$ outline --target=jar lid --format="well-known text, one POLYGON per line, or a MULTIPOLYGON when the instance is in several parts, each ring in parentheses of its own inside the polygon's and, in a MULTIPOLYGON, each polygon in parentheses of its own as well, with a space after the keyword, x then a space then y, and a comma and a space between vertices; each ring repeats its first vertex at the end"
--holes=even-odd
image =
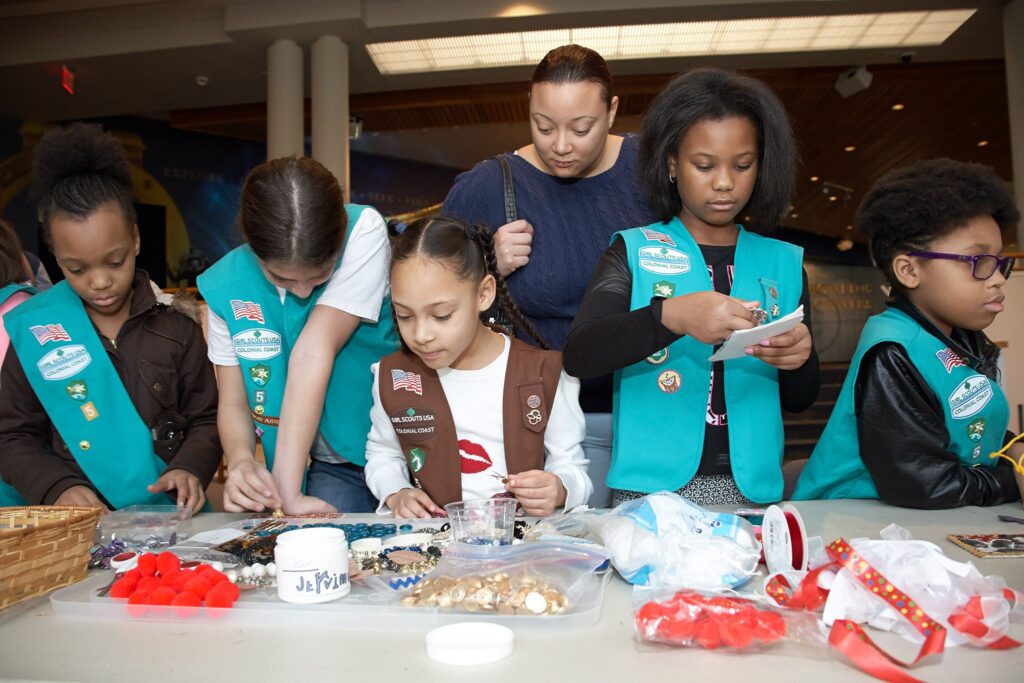
POLYGON ((512 630, 498 624, 486 622, 459 622, 430 630, 425 637, 427 654, 430 658, 441 663, 464 666, 491 663, 502 659, 512 654, 514 647, 514 634, 512 630))
POLYGON ((315 544, 337 542, 346 542, 346 537, 344 531, 338 528, 326 527, 312 527, 310 528, 301 528, 279 534, 276 539, 276 545, 305 544, 315 544))

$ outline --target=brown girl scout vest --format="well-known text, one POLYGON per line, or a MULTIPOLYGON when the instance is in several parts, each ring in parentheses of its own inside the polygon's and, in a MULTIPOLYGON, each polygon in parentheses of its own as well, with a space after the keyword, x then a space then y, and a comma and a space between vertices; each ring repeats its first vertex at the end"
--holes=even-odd
MULTIPOLYGON (((411 352, 399 351, 381 359, 378 374, 381 403, 395 430, 413 480, 439 506, 462 500, 461 469, 458 441, 453 418, 438 375, 411 352)), ((512 338, 504 384, 503 405, 503 432, 506 463, 510 474, 544 467, 544 433, 557 388, 562 366, 560 352, 540 350, 512 338)))

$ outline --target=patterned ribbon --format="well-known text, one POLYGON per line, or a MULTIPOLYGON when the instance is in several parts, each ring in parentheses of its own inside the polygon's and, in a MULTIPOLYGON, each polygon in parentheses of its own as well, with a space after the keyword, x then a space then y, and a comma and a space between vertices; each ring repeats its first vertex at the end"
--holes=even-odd
MULTIPOLYGON (((847 657, 857 668, 879 679, 896 683, 921 683, 902 669, 912 668, 928 657, 943 653, 947 631, 944 626, 925 613, 919 605, 872 566, 843 538, 838 538, 825 549, 833 562, 809 572, 796 588, 782 575, 773 576, 766 586, 767 595, 781 606, 796 609, 814 610, 825 602, 828 592, 817 585, 821 571, 838 567, 847 568, 861 585, 882 599, 918 631, 925 639, 916 657, 910 662, 903 662, 884 652, 857 623, 847 620, 835 620, 829 635, 829 644, 847 657)), ((992 637, 990 628, 985 624, 981 596, 974 596, 948 618, 949 625, 974 643, 992 649, 1016 648, 1022 644, 1004 635, 990 644, 984 641, 992 637)), ((1003 597, 1012 604, 1021 605, 1022 594, 1007 588, 1003 597)))

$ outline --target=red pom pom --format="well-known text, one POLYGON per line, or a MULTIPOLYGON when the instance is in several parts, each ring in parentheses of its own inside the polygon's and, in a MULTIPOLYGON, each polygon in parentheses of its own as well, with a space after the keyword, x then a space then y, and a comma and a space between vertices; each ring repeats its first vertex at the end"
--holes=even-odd
POLYGON ((694 631, 695 640, 705 649, 716 649, 721 645, 721 641, 716 623, 708 619, 701 619, 695 624, 694 631))
POLYGON ((137 568, 144 577, 154 576, 157 570, 157 557, 151 553, 144 553, 139 558, 137 568))
POLYGON ((173 553, 168 551, 163 551, 156 556, 157 568, 161 575, 174 573, 180 571, 181 560, 173 553))
POLYGON ((219 603, 225 601, 229 602, 228 606, 239 598, 240 594, 240 590, 235 584, 228 582, 222 582, 215 585, 208 591, 205 599, 207 605, 216 606, 210 601, 213 600, 219 603))
POLYGON ((119 599, 128 598, 137 588, 138 581, 133 581, 125 577, 123 577, 114 582, 109 592, 110 597, 119 599))
POLYGON ((203 600, 212 587, 211 583, 205 578, 201 576, 190 577, 184 584, 183 590, 195 595, 199 600, 203 600))
POLYGON ((763 641, 770 642, 784 638, 786 634, 786 624, 781 614, 769 611, 760 612, 759 621, 758 637, 763 641))
POLYGON ((184 592, 174 596, 170 603, 174 608, 175 613, 180 617, 189 617, 195 614, 201 604, 200 598, 190 592, 184 592))
POLYGON ((147 609, 147 605, 149 597, 149 593, 145 591, 137 590, 128 597, 128 613, 132 616, 136 617, 144 615, 147 609))
POLYGON ((159 605, 170 605, 176 594, 173 588, 166 586, 162 586, 157 588, 150 593, 149 600, 150 604, 159 605))
POLYGON ((229 581, 228 577, 223 573, 212 568, 209 569, 209 570, 203 573, 203 577, 205 578, 213 585, 220 583, 229 581))
POLYGON ((137 582, 143 578, 141 571, 137 567, 124 572, 123 578, 131 579, 137 582))
POLYGON ((145 576, 138 582, 137 589, 149 592, 155 589, 161 585, 159 579, 153 576, 145 576))
POLYGON ((232 607, 234 602, 229 595, 222 593, 211 592, 206 595, 205 606, 212 608, 228 608, 232 607))

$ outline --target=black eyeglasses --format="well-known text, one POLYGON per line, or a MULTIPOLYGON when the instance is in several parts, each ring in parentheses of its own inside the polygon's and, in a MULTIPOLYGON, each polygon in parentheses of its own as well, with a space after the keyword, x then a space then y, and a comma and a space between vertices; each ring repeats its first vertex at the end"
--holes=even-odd
POLYGON ((1016 260, 1014 256, 1007 256, 1001 257, 990 254, 968 255, 934 252, 908 252, 907 256, 914 256, 929 259, 942 259, 968 262, 972 263, 972 276, 979 280, 986 280, 999 271, 1005 278, 1009 278, 1013 270, 1016 260))

